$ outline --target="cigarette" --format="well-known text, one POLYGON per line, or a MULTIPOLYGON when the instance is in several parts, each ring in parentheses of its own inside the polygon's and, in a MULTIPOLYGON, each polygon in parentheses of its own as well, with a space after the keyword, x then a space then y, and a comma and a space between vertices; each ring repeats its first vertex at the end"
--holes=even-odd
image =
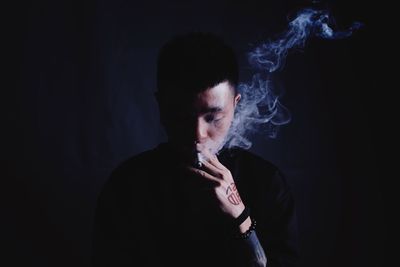
POLYGON ((202 157, 200 153, 201 152, 197 152, 195 155, 195 167, 200 168, 202 167, 202 164, 201 159, 202 157))

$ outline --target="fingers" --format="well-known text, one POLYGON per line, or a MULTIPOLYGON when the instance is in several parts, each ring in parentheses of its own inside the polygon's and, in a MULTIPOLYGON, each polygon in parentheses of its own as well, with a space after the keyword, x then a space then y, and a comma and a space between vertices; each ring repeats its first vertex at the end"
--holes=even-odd
POLYGON ((207 160, 203 158, 202 163, 202 167, 200 168, 191 168, 191 170, 197 174, 206 178, 211 177, 215 180, 220 181, 218 182, 224 181, 228 182, 233 181, 233 178, 230 172, 226 167, 221 164, 220 163, 221 167, 219 168, 217 164, 216 164, 218 160, 216 159, 208 158, 207 160))
POLYGON ((205 160, 203 161, 202 162, 202 167, 201 169, 214 176, 217 178, 222 179, 223 177, 223 171, 212 164, 209 161, 205 160))
POLYGON ((196 169, 198 168, 188 167, 188 170, 198 175, 199 176, 203 177, 208 180, 212 182, 214 184, 220 184, 220 179, 219 179, 208 173, 204 170, 196 169))
POLYGON ((216 155, 211 153, 208 149, 204 148, 202 145, 198 144, 197 146, 197 150, 200 152, 202 157, 200 158, 202 163, 205 163, 206 160, 208 162, 215 167, 220 171, 226 171, 227 169, 224 165, 220 163, 216 155))

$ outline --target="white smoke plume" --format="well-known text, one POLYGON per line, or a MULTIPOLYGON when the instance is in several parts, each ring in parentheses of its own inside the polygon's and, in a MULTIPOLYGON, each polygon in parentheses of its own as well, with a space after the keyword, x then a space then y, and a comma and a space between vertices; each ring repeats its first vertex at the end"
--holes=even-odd
POLYGON ((293 48, 303 48, 308 38, 315 36, 326 39, 338 39, 347 37, 351 35, 353 31, 361 27, 361 23, 355 23, 345 31, 335 31, 328 24, 331 19, 328 12, 323 10, 303 9, 289 22, 287 31, 281 34, 276 39, 265 42, 258 46, 252 51, 248 53, 248 60, 250 64, 256 71, 251 81, 247 83, 240 83, 237 90, 243 95, 235 111, 235 117, 224 143, 224 147, 241 147, 248 150, 252 145, 250 138, 250 134, 263 132, 267 137, 275 138, 279 127, 290 122, 291 118, 289 110, 282 105, 279 99, 280 96, 273 92, 273 85, 270 79, 270 74, 282 68, 289 50, 293 48))

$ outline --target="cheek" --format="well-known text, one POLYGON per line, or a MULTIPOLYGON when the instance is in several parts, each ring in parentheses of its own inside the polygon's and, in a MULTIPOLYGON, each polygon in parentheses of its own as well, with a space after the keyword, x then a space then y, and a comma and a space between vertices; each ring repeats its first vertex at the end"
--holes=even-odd
POLYGON ((231 125, 233 116, 231 115, 232 116, 228 116, 223 119, 219 121, 214 124, 211 130, 210 135, 215 137, 220 138, 226 135, 231 125))

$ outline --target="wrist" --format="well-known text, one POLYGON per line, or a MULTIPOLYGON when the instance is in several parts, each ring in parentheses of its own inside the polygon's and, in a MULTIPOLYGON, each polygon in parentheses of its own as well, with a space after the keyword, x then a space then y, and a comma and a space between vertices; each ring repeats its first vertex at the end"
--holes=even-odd
POLYGON ((242 225, 245 221, 246 220, 250 217, 250 209, 246 206, 245 205, 241 213, 234 219, 234 224, 235 222, 236 226, 238 226, 242 225))
POLYGON ((252 222, 250 216, 248 216, 244 222, 239 225, 239 232, 242 234, 249 230, 252 224, 252 222))
POLYGON ((244 232, 237 233, 236 238, 242 240, 246 240, 251 236, 254 231, 255 233, 256 225, 256 221, 253 219, 252 221, 249 217, 249 219, 251 223, 249 228, 245 227, 243 224, 242 230, 244 230, 246 231, 244 232), (246 229, 247 228, 247 230, 244 229, 246 229))

